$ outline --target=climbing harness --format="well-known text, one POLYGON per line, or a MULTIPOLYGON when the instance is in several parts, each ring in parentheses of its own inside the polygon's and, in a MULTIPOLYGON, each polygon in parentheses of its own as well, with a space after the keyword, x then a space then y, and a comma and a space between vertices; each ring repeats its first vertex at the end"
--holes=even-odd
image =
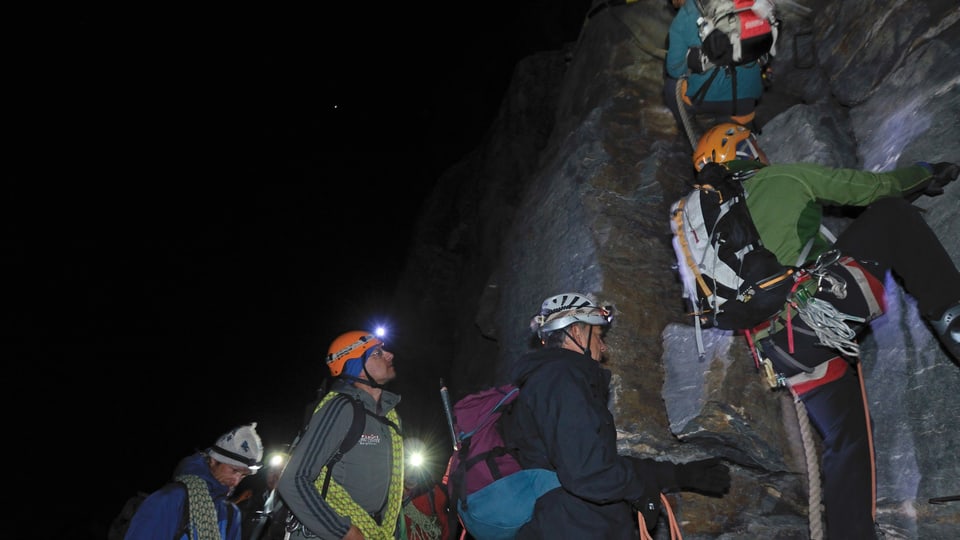
POLYGON ((794 344, 793 338, 794 332, 802 332, 801 328, 795 329, 792 322, 794 313, 814 332, 820 344, 836 350, 845 357, 859 358, 859 346, 855 340, 857 332, 844 322, 849 321, 865 323, 867 319, 839 312, 829 301, 814 297, 819 291, 826 291, 841 300, 847 296, 847 282, 829 268, 842 260, 840 250, 833 249, 820 254, 814 264, 795 273, 795 280, 783 312, 774 319, 744 332, 758 370, 764 373, 771 388, 777 388, 785 385, 785 379, 775 373, 770 359, 761 353, 756 341, 786 328, 789 351, 782 351, 774 345, 781 359, 796 369, 809 373, 811 369, 793 360, 794 344))
MULTIPOLYGON (((841 313, 829 302, 813 297, 818 292, 825 291, 842 300, 847 294, 847 282, 830 268, 836 264, 843 264, 839 250, 833 249, 821 254, 814 264, 798 272, 783 315, 758 327, 744 332, 756 365, 772 389, 788 387, 793 397, 803 444, 808 480, 808 513, 811 540, 823 539, 822 496, 820 475, 815 443, 806 409, 800 396, 822 384, 840 378, 850 367, 846 358, 859 358, 859 346, 855 340, 856 332, 844 321, 867 322, 864 318, 841 313), (820 344, 837 350, 841 354, 813 368, 808 367, 794 360, 793 332, 809 332, 793 328, 791 315, 794 310, 815 334, 820 344), (797 375, 786 377, 775 369, 769 356, 763 353, 757 342, 761 339, 783 329, 787 331, 789 351, 784 351, 771 342, 779 360, 800 371, 797 375)), ((863 403, 870 462, 873 521, 876 521, 876 466, 874 454, 874 443, 865 384, 861 373, 856 373, 863 403)), ((806 255, 806 248, 800 259, 806 255)))

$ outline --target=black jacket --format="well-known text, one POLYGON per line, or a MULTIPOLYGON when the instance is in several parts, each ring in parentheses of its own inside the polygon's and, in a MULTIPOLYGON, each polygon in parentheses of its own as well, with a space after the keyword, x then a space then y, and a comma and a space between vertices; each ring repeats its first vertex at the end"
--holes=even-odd
POLYGON ((610 372, 589 357, 566 349, 548 348, 526 354, 514 365, 511 378, 521 389, 516 402, 501 423, 506 443, 517 451, 520 464, 526 468, 546 468, 557 472, 561 486, 543 495, 537 502, 532 520, 521 529, 517 538, 584 539, 638 539, 637 515, 628 502, 648 497, 659 498, 660 485, 673 475, 673 464, 618 455, 614 419, 608 408, 610 372))

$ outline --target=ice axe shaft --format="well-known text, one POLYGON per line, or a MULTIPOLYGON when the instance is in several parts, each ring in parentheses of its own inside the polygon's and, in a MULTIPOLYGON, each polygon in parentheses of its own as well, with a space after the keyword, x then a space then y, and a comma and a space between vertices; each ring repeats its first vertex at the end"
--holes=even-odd
POLYGON ((453 449, 456 452, 459 448, 459 441, 454 426, 452 408, 450 402, 449 393, 447 388, 444 383, 442 377, 440 380, 441 387, 440 391, 442 402, 448 425, 452 441, 453 449))

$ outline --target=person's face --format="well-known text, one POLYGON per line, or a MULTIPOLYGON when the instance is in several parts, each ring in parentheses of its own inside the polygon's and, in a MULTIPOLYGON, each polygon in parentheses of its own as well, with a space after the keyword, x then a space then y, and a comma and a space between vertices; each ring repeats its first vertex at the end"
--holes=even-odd
POLYGON ((369 356, 365 364, 366 370, 373 381, 379 384, 384 384, 392 380, 397 376, 393 364, 394 354, 384 349, 382 345, 378 345, 369 356))
POLYGON ((566 347, 573 350, 586 351, 589 344, 589 355, 595 361, 600 362, 604 353, 607 349, 604 340, 603 331, 605 327, 596 325, 576 324, 572 328, 571 336, 576 343, 566 347))
POLYGON ((212 463, 211 467, 212 473, 216 480, 222 484, 232 489, 236 487, 240 482, 244 478, 252 473, 249 468, 220 462, 214 459, 210 459, 212 463))

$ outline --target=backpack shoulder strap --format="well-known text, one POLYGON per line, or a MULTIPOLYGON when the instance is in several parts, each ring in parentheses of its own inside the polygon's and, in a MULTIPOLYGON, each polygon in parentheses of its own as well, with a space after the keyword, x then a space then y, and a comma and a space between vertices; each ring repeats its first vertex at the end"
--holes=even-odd
POLYGON ((711 71, 710 75, 691 98, 691 103, 695 106, 700 106, 704 101, 707 91, 723 66, 714 66, 711 71))
POLYGON ((353 420, 337 451, 330 458, 326 464, 326 472, 321 493, 321 498, 326 498, 333 466, 350 450, 356 445, 360 438, 364 429, 366 416, 363 412, 368 412, 359 399, 343 394, 339 394, 330 399, 346 399, 350 401, 353 406, 353 420))
POLYGON ((401 429, 397 424, 390 420, 385 416, 379 415, 369 410, 362 406, 358 400, 356 404, 359 404, 363 411, 365 413, 376 420, 392 428, 397 434, 402 434, 401 429))

